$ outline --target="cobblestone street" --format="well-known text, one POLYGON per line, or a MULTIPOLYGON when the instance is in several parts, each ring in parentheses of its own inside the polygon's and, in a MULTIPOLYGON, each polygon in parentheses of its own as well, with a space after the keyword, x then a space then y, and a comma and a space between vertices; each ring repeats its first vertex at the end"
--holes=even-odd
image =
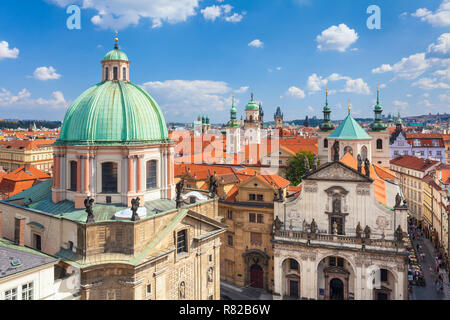
POLYGON ((438 275, 435 271, 436 266, 435 255, 435 250, 430 240, 423 237, 418 237, 413 242, 414 247, 417 248, 417 244, 421 245, 421 250, 425 255, 423 259, 420 259, 420 264, 422 268, 426 282, 426 286, 413 286, 413 291, 410 295, 410 300, 450 300, 450 287, 447 270, 443 269, 439 272, 443 278, 444 292, 442 293, 436 290, 435 285, 435 280, 438 275))

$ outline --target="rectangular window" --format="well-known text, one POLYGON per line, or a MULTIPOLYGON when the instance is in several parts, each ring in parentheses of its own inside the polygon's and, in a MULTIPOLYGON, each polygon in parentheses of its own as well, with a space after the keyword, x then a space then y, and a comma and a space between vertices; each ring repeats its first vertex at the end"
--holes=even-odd
POLYGON ((251 232, 250 235, 250 243, 253 245, 262 245, 262 235, 261 233, 257 233, 251 232))
POLYGON ((146 293, 149 294, 151 293, 151 284, 148 284, 146 287, 146 293))
POLYGON ((155 160, 151 160, 147 162, 146 167, 147 174, 146 177, 146 188, 148 189, 152 189, 157 187, 157 170, 156 165, 157 167, 157 161, 155 160))
POLYGON ((264 215, 262 214, 257 214, 257 223, 263 223, 263 219, 264 215))
POLYGON ((256 199, 256 195, 254 194, 249 194, 249 201, 255 201, 256 199))
POLYGON ((254 213, 249 213, 249 222, 254 223, 256 222, 256 214, 254 213))
POLYGON ((20 220, 22 219, 15 218, 15 224, 14 241, 17 243, 19 243, 20 233, 20 220))
POLYGON ((227 210, 227 219, 232 220, 233 218, 233 214, 232 210, 227 210))
POLYGON ((264 201, 264 196, 262 194, 258 194, 257 197, 257 201, 264 201))
POLYGON ((34 238, 35 248, 40 251, 41 249, 41 236, 37 234, 34 234, 34 238))
POLYGON ((228 246, 233 247, 233 238, 230 234, 229 236, 228 234, 227 241, 228 246))
POLYGON ((5 300, 17 300, 17 288, 15 288, 5 291, 5 300))
POLYGON ((187 252, 187 243, 186 234, 186 230, 182 230, 177 233, 177 251, 178 255, 180 253, 187 252))
POLYGON ((34 300, 34 293, 33 286, 33 282, 32 282, 22 285, 22 300, 34 300))
POLYGON ((127 73, 126 75, 127 72, 126 67, 123 67, 122 76, 123 74, 123 81, 126 81, 127 77, 127 73))

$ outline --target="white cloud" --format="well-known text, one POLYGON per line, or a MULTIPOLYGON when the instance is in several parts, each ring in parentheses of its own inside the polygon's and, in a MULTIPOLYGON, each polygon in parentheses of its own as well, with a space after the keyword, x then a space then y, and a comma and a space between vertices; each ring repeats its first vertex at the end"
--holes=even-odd
POLYGON ((222 15, 222 10, 221 6, 220 6, 212 5, 214 6, 207 7, 201 10, 201 12, 203 16, 206 20, 215 21, 216 19, 222 15))
POLYGON ((41 81, 44 81, 58 79, 62 76, 60 74, 56 73, 56 69, 55 69, 51 66, 47 67, 43 66, 38 68, 34 71, 34 78, 41 81))
POLYGON ((262 48, 264 46, 263 42, 258 39, 256 39, 254 40, 249 43, 248 42, 248 46, 259 48, 262 48))
POLYGON ((431 44, 428 48, 428 53, 433 54, 431 55, 446 56, 450 56, 450 33, 444 33, 437 39, 436 43, 431 44))
POLYGON ((423 96, 424 97, 426 98, 429 97, 429 93, 424 93, 423 96))
POLYGON ((420 53, 411 55, 407 58, 403 58, 398 62, 393 65, 385 64, 379 67, 372 70, 372 73, 377 73, 394 72, 398 78, 410 79, 411 80, 416 78, 423 74, 431 65, 425 56, 425 53, 420 53))
POLYGON ((197 14, 196 10, 199 4, 199 0, 140 0, 69 0, 49 0, 64 8, 69 4, 81 4, 83 9, 92 9, 96 11, 96 15, 92 17, 91 22, 103 29, 123 29, 131 25, 137 25, 142 20, 149 20, 154 28, 159 27, 165 22, 173 24, 186 21, 188 18, 197 14))
POLYGON ((314 92, 321 91, 323 87, 327 85, 328 81, 327 79, 324 79, 320 76, 319 76, 315 73, 308 77, 307 83, 307 87, 309 91, 314 92))
POLYGON ((347 25, 343 24, 338 25, 340 26, 332 26, 325 30, 319 35, 315 38, 318 43, 317 48, 322 51, 333 50, 341 52, 345 52, 351 45, 357 41, 358 35, 354 29, 350 29, 347 25))
POLYGON ((401 101, 397 100, 394 100, 393 103, 393 105, 401 109, 406 109, 408 106, 408 102, 401 101))
POLYGON ((236 93, 245 93, 249 88, 249 86, 243 86, 238 89, 233 91, 236 93))
POLYGON ((418 18, 422 21, 430 23, 432 26, 439 27, 450 26, 450 0, 443 0, 438 9, 434 13, 426 8, 421 8, 411 15, 418 18))
POLYGON ((226 82, 220 81, 198 80, 188 81, 190 80, 168 80, 161 82, 162 81, 148 82, 144 83, 143 86, 151 95, 154 95, 157 101, 171 112, 177 110, 184 111, 184 115, 191 115, 200 111, 205 112, 223 111, 227 107, 231 106, 231 96, 228 95, 232 90, 226 82))
POLYGON ((15 48, 11 49, 9 47, 9 43, 5 41, 0 41, 0 60, 7 58, 10 58, 15 59, 18 57, 19 53, 19 49, 15 48))
POLYGON ((310 75, 307 82, 307 87, 310 92, 310 94, 319 91, 323 90, 324 86, 328 85, 330 81, 331 82, 341 81, 345 81, 345 87, 339 90, 330 90, 329 93, 332 94, 339 92, 355 93, 360 94, 370 94, 370 89, 366 82, 361 78, 353 79, 350 77, 341 75, 337 73, 332 74, 326 78, 324 78, 315 74, 310 75))
POLYGON ((412 86, 417 86, 422 89, 424 90, 441 89, 450 89, 450 84, 443 82, 439 82, 438 79, 434 78, 423 78, 413 83, 412 86))
POLYGON ((314 110, 315 109, 311 106, 308 106, 308 111, 313 112, 314 110))
POLYGON ((203 16, 206 20, 214 21, 220 17, 224 17, 225 21, 233 23, 237 23, 241 21, 243 18, 243 14, 233 13, 232 15, 226 16, 224 16, 230 14, 233 8, 234 7, 228 4, 224 4, 226 5, 213 5, 205 8, 201 10, 201 12, 203 16))
POLYGON ((438 70, 433 73, 433 75, 434 75, 441 78, 442 79, 446 79, 450 80, 450 66, 449 68, 442 70, 438 70))
POLYGON ((20 106, 30 109, 38 107, 40 108, 44 107, 48 107, 52 109, 65 108, 68 106, 68 102, 66 101, 62 92, 56 91, 52 93, 54 99, 42 99, 44 98, 32 99, 31 94, 26 88, 22 89, 19 93, 15 95, 9 91, 4 88, 0 89, 0 107, 7 107, 11 109, 20 106))
POLYGON ((287 90, 286 95, 288 95, 297 98, 301 99, 305 98, 305 92, 302 90, 294 86, 292 86, 287 90))

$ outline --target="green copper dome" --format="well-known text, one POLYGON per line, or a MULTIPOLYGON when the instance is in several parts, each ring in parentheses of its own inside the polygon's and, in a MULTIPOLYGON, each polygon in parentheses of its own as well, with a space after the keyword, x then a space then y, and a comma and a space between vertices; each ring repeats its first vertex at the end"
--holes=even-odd
POLYGON ((122 51, 116 48, 107 53, 104 57, 103 61, 119 60, 124 61, 129 61, 127 55, 122 51))
POLYGON ((255 101, 251 100, 246 106, 245 110, 254 110, 258 111, 259 110, 259 106, 258 105, 255 101))
POLYGON ((66 114, 61 129, 60 136, 56 144, 83 145, 106 144, 110 145, 133 144, 149 144, 169 142, 166 124, 162 113, 156 101, 142 89, 134 84, 124 81, 106 81, 92 87, 79 96, 72 104, 66 114))

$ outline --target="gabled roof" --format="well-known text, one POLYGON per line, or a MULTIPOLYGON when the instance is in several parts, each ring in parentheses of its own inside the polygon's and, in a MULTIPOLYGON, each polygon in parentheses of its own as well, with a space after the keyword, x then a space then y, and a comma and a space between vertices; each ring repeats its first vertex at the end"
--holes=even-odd
POLYGON ((361 140, 367 140, 372 138, 357 122, 349 113, 345 119, 339 126, 339 127, 334 130, 328 138, 331 139, 338 139, 361 140))
POLYGON ((424 172, 434 166, 438 164, 440 162, 433 160, 420 158, 408 155, 403 155, 391 160, 390 161, 390 165, 391 164, 407 168, 424 172))

